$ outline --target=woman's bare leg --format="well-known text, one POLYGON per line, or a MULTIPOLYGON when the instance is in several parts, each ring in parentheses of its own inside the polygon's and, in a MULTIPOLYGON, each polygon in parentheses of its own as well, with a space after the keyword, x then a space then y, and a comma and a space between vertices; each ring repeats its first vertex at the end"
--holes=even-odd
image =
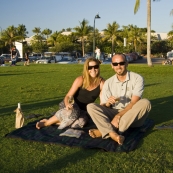
POLYGON ((39 129, 43 127, 52 125, 53 124, 60 123, 60 122, 55 115, 53 116, 52 117, 48 119, 44 119, 36 123, 36 128, 39 129))
POLYGON ((95 138, 102 137, 102 136, 101 132, 97 129, 90 129, 89 131, 89 135, 93 138, 95 138))

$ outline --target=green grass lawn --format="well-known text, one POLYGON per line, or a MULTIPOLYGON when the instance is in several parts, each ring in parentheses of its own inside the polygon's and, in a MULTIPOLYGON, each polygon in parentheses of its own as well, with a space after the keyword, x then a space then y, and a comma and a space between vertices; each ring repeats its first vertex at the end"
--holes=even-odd
MULTIPOLYGON (((81 74, 83 66, 78 64, 74 65, 42 64, 32 64, 29 66, 24 66, 18 63, 18 66, 12 67, 0 67, 0 172, 5 173, 80 173, 105 173, 109 172, 116 173, 169 173, 173 172, 173 130, 157 130, 154 128, 149 131, 141 141, 136 150, 126 153, 116 153, 106 152, 96 149, 83 149, 79 148, 34 142, 5 138, 5 134, 15 130, 15 113, 13 112, 19 102, 21 103, 21 106, 25 116, 34 113, 44 114, 42 116, 49 116, 50 114, 58 109, 58 104, 63 98, 69 89, 74 79, 81 74)), ((147 65, 135 64, 130 64, 128 69, 142 75, 145 80, 145 89, 143 97, 148 98, 152 104, 152 108, 149 117, 155 121, 155 126, 165 124, 173 123, 173 66, 168 66, 156 65, 153 67, 148 67, 147 65)), ((101 75, 106 79, 113 75, 114 73, 110 66, 111 65, 101 65, 101 75)), ((25 124, 31 121, 35 121, 36 119, 25 120, 25 124)))

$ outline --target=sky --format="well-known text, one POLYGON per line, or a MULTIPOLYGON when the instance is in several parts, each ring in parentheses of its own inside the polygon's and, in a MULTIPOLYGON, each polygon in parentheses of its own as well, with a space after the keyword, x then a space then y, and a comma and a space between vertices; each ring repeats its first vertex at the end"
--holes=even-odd
MULTIPOLYGON (((29 37, 35 34, 31 31, 36 27, 40 27, 42 32, 44 29, 48 29, 52 30, 52 33, 56 31, 61 31, 62 29, 73 28, 80 25, 80 22, 84 19, 88 20, 90 26, 94 26, 94 20, 95 16, 99 13, 100 19, 95 19, 95 27, 100 31, 107 28, 108 23, 112 24, 115 20, 120 26, 121 30, 122 26, 135 25, 141 28, 147 28, 147 0, 141 0, 140 7, 136 15, 134 13, 134 7, 136 0, 14 0, 0 0, 0 4, 1 8, 0 13, 0 29, 4 30, 13 25, 17 28, 20 23, 26 26, 28 32, 28 37, 29 37)), ((151 29, 156 31, 158 33, 166 33, 172 30, 173 22, 173 14, 171 17, 170 12, 173 8, 173 0, 157 0, 155 1, 151 0, 151 29)))

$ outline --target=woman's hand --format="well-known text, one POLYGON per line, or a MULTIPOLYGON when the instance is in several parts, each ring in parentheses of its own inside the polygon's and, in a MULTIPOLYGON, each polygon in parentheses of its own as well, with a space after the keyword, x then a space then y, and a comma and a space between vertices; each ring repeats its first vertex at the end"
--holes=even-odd
POLYGON ((69 110, 73 108, 73 104, 67 104, 66 107, 67 110, 69 110))

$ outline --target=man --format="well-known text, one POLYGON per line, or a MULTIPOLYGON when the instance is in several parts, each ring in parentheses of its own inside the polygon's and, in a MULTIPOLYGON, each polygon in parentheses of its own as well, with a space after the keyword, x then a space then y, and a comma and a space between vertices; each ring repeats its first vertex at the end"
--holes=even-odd
POLYGON ((115 54, 112 59, 112 65, 111 63, 112 69, 117 73, 107 80, 105 82, 103 86, 102 93, 102 101, 101 105, 94 103, 88 104, 87 109, 88 112, 98 129, 93 129, 89 130, 89 135, 94 138, 98 137, 102 137, 104 139, 111 137, 114 141, 118 142, 118 144, 122 145, 125 138, 121 135, 130 127, 138 127, 142 126, 144 122, 147 117, 150 110, 151 110, 151 106, 150 102, 146 99, 141 99, 144 88, 143 78, 138 74, 127 70, 128 63, 127 63, 125 55, 121 54, 115 54))
POLYGON ((16 65, 17 57, 17 50, 15 45, 11 51, 11 61, 12 61, 11 65, 14 66, 16 65))

